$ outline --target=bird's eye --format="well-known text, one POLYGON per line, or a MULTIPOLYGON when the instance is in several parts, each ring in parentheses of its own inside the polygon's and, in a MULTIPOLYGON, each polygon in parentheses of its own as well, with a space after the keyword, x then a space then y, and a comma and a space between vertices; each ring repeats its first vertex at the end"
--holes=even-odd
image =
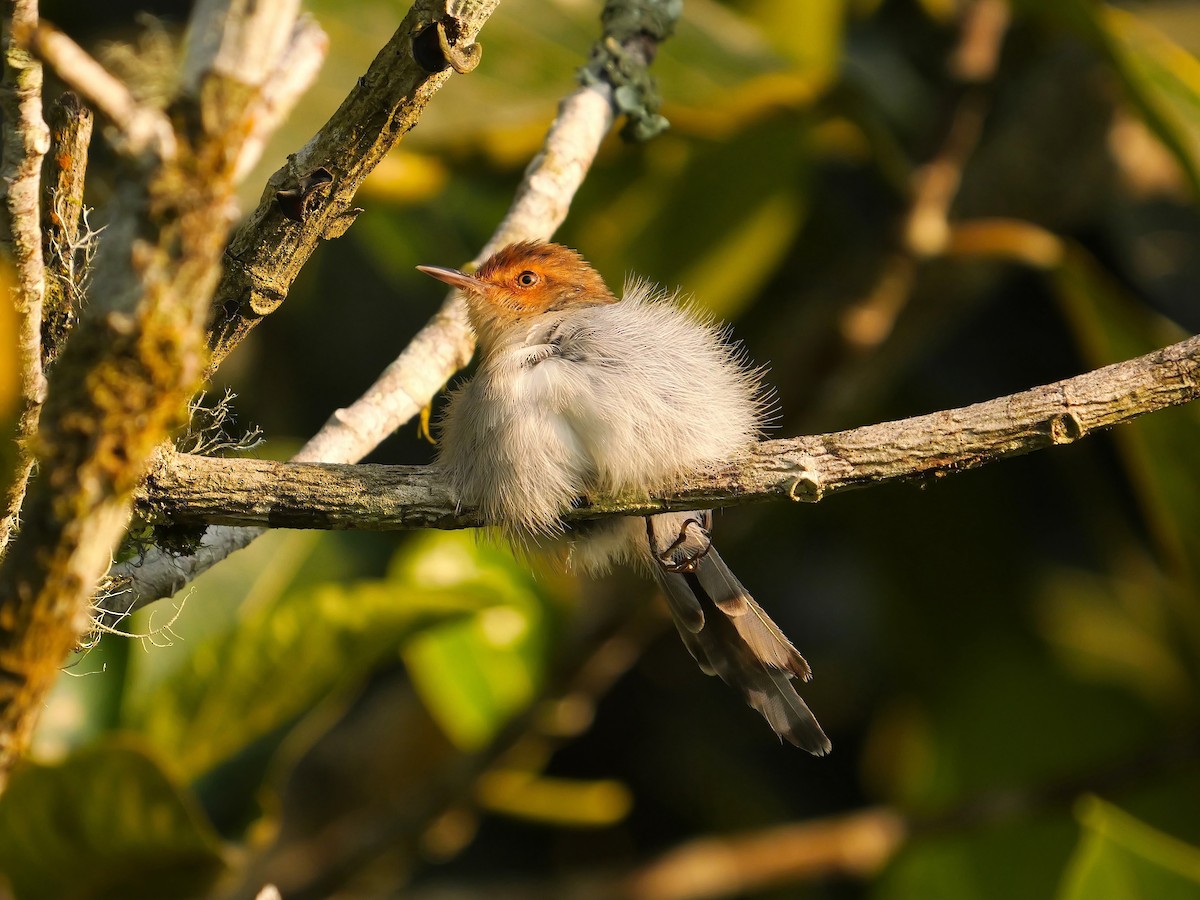
POLYGON ((525 270, 518 275, 516 280, 518 285, 525 287, 531 287, 538 283, 540 277, 534 272, 529 270, 525 270))

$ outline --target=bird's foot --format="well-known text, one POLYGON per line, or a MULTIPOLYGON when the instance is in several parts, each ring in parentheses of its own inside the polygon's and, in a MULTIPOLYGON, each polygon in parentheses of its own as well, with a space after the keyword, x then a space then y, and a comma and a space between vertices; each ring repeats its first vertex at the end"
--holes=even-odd
POLYGON ((712 548, 711 527, 711 511, 705 510, 680 518, 676 516, 653 516, 646 519, 647 536, 652 554, 664 571, 675 573, 693 573, 712 548), (666 534, 659 534, 665 530, 666 534))

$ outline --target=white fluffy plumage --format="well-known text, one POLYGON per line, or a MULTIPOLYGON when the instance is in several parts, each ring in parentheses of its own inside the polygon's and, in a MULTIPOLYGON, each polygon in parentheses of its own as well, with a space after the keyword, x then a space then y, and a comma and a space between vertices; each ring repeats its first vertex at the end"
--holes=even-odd
POLYGON ((514 329, 483 358, 473 379, 452 394, 442 424, 438 465, 463 502, 480 509, 487 520, 516 535, 551 535, 561 531, 559 517, 577 498, 595 493, 624 493, 668 485, 686 475, 733 459, 759 438, 767 408, 767 393, 741 349, 725 340, 724 329, 645 281, 628 283, 621 302, 543 313, 514 329))

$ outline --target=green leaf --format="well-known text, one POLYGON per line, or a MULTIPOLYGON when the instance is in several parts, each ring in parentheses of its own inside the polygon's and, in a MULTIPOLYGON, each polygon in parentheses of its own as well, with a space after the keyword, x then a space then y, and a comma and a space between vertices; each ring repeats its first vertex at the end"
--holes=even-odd
POLYGON ((712 143, 690 142, 668 135, 644 149, 645 169, 630 178, 628 172, 593 171, 586 193, 610 198, 590 215, 583 214, 571 224, 568 239, 588 248, 589 257, 616 288, 621 271, 637 271, 669 289, 679 286, 720 318, 733 319, 754 299, 785 258, 808 214, 809 130, 806 122, 793 116, 769 116, 746 127, 727 140, 712 143))
POLYGON ((1050 896, 1061 874, 1062 862, 1069 852, 1073 836, 1070 819, 1062 817, 1020 817, 1016 820, 984 827, 952 828, 931 831, 909 842, 869 889, 872 900, 1012 900, 1016 898, 1040 898, 1050 896))
POLYGON ((395 578, 415 591, 430 586, 459 597, 472 613, 466 618, 424 630, 407 642, 402 653, 415 685, 434 717, 452 740, 465 750, 482 746, 518 711, 528 706, 539 692, 549 655, 548 630, 554 611, 525 566, 504 549, 476 543, 469 535, 440 533, 427 535, 396 561, 395 578))
POLYGON ((1178 624, 1170 606, 1173 589, 1150 559, 1131 554, 1113 560, 1112 571, 1102 576, 1074 568, 1053 568, 1043 576, 1037 599, 1036 610, 1040 630, 1070 670, 1087 679, 1115 684, 1137 693, 1156 706, 1175 710, 1189 708, 1195 689, 1182 649, 1178 644, 1178 624))
POLYGON ((843 29, 846 12, 843 0, 810 0, 804 3, 796 3, 792 0, 752 0, 747 13, 754 18, 773 47, 793 63, 801 75, 822 89, 836 78, 840 66, 843 29))
POLYGON ((1066 871, 1057 900, 1190 900, 1200 895, 1200 849, 1155 829, 1100 799, 1092 797, 1082 801, 1076 812, 1084 833, 1066 871))
POLYGON ((0 802, 0 870, 7 878, 17 900, 108 898, 183 898, 204 895, 227 866, 223 846, 189 794, 176 785, 153 759, 135 747, 110 744, 84 750, 57 767, 26 763, 17 770, 0 802))
POLYGON ((286 592, 194 645, 184 663, 142 690, 131 691, 124 710, 124 725, 144 732, 187 778, 195 778, 262 738, 282 739, 284 731, 331 694, 353 687, 380 660, 394 653, 401 639, 423 624, 465 614, 474 608, 457 594, 434 590, 416 593, 386 582, 360 582, 343 585, 331 584, 286 592))

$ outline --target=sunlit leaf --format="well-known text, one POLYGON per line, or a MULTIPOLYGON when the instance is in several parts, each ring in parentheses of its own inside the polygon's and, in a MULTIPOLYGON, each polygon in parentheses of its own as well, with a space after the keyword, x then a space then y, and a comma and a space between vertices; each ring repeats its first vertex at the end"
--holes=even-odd
POLYGON ((842 0, 813 0, 803 3, 796 3, 791 0, 751 0, 746 11, 759 25, 773 47, 794 64, 802 75, 817 87, 825 87, 837 73, 840 62, 843 24, 846 13, 845 4, 842 0))
POLYGON ((572 222, 572 232, 601 270, 612 272, 616 283, 625 271, 646 275, 669 288, 680 287, 721 318, 734 318, 762 288, 792 244, 807 212, 807 128, 793 117, 781 116, 760 122, 727 141, 714 144, 687 143, 665 137, 646 150, 647 167, 640 176, 603 189, 612 191, 610 201, 592 215, 572 222))
POLYGON ((1057 895, 1058 900, 1181 900, 1200 897, 1200 849, 1157 830, 1098 798, 1089 798, 1080 803, 1077 813, 1083 833, 1057 895))
POLYGON ((505 815, 568 827, 582 828, 611 826, 625 818, 632 806, 630 790, 622 783, 610 780, 583 781, 542 776, 532 772, 493 768, 482 777, 476 787, 476 798, 484 808, 505 815))
POLYGON ((911 841, 873 884, 868 895, 875 900, 1010 900, 1019 897, 1049 897, 1061 873, 1062 861, 1069 852, 1073 835, 1067 818, 1022 818, 987 828, 950 828, 933 832, 911 841))
POLYGON ((1148 123, 1175 154, 1187 172, 1195 188, 1200 189, 1200 61, 1132 13, 1106 4, 1096 4, 1097 19, 1109 51, 1128 89, 1142 110, 1148 123))
POLYGON ((0 870, 10 883, 18 900, 52 900, 96 898, 186 898, 204 895, 226 866, 222 844, 191 798, 151 757, 129 746, 109 745, 84 750, 57 767, 27 763, 16 771, 0 802, 0 870))
POLYGON ((1181 656, 1175 620, 1163 599, 1172 589, 1146 565, 1131 571, 1127 564, 1110 576, 1100 577, 1085 571, 1061 569, 1046 576, 1037 608, 1039 624, 1048 641, 1057 648, 1065 663, 1081 677, 1128 686, 1156 705, 1179 708, 1193 697, 1194 686, 1181 656))
POLYGON ((418 691, 443 729, 459 746, 470 749, 482 745, 517 712, 529 704, 541 686, 548 657, 548 618, 554 613, 543 592, 538 589, 526 567, 505 550, 476 542, 469 535, 429 533, 396 561, 393 578, 413 591, 434 589, 458 596, 473 614, 421 632, 405 643, 403 656, 418 691))

